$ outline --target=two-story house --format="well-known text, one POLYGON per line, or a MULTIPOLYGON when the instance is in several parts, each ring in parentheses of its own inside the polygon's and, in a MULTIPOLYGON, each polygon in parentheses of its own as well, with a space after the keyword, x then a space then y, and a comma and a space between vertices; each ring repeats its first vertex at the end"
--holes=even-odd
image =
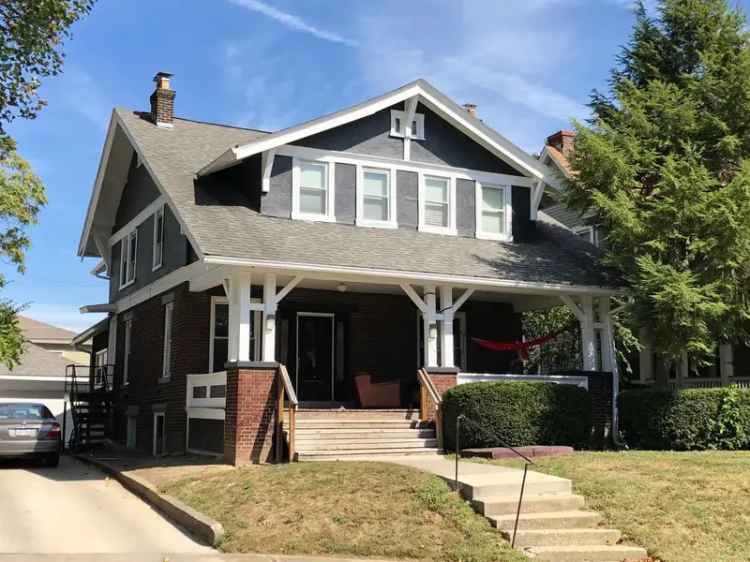
MULTIPOLYGON (((435 448, 434 436, 413 426, 410 409, 424 403, 424 386, 434 395, 456 383, 456 372, 509 373, 517 369, 516 354, 492 352, 476 345, 474 338, 512 342, 521 338, 520 312, 565 302, 582 323, 584 370, 612 369, 610 297, 618 291, 598 262, 596 249, 537 209, 545 186, 559 186, 555 173, 485 124, 470 107, 461 107, 422 79, 345 109, 274 133, 176 118, 169 74, 157 74, 149 112, 114 109, 83 230, 78 255, 102 259, 95 271, 109 275, 109 302, 85 306, 84 311, 108 312, 109 318, 94 337, 94 354, 106 349, 114 369, 115 437, 129 445, 159 453, 186 449, 218 452, 234 463, 268 458, 283 404, 318 410, 318 419, 363 409, 392 424, 388 430, 410 447, 435 448), (430 376, 417 376, 420 367, 430 376)), ((364 450, 355 437, 372 427, 353 417, 347 451, 364 450)), ((287 433, 295 433, 295 422, 287 416, 287 433)))

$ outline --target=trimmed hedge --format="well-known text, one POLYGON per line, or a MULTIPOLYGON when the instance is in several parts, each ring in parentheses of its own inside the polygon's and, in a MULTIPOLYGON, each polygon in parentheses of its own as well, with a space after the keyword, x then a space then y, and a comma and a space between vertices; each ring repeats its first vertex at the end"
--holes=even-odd
POLYGON ((689 389, 677 391, 653 389, 624 390, 620 395, 620 427, 629 446, 644 449, 700 450, 715 449, 737 450, 750 448, 750 392, 731 387, 714 389, 689 389))
POLYGON ((448 390, 443 398, 445 450, 455 450, 455 426, 457 416, 462 414, 467 418, 461 422, 461 448, 539 445, 568 445, 576 447, 586 447, 591 437, 592 425, 592 404, 589 392, 576 386, 516 381, 480 382, 459 385, 448 390))

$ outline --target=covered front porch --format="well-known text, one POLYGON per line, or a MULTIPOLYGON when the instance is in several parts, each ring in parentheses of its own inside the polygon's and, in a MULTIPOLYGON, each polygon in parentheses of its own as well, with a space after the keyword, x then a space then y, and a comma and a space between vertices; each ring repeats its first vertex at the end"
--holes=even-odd
MULTIPOLYGON (((413 424, 428 423, 433 428, 435 400, 449 387, 459 383, 457 373, 522 374, 525 368, 517 352, 495 352, 476 345, 475 339, 512 342, 521 340, 521 312, 567 304, 579 320, 583 337, 583 368, 589 371, 613 369, 613 355, 610 301, 612 289, 494 282, 429 278, 419 280, 371 274, 329 274, 300 270, 223 265, 214 267, 190 281, 190 291, 209 291, 212 295, 210 370, 227 379, 226 385, 209 407, 226 408, 224 440, 237 438, 228 425, 236 424, 247 404, 242 393, 251 393, 255 402, 249 406, 267 421, 253 421, 255 432, 280 434, 285 418, 278 413, 292 404, 297 411, 326 410, 337 415, 323 415, 325 421, 338 420, 336 427, 324 428, 312 420, 312 429, 340 429, 350 423, 361 423, 356 418, 344 419, 344 412, 369 411, 382 427, 385 417, 405 425, 399 430, 428 429, 413 424), (420 368, 429 378, 429 383, 417 376, 420 368)), ((205 414, 203 400, 212 400, 211 374, 188 375, 188 422, 205 414), (196 395, 193 381, 205 386, 196 395)), ((285 431, 294 423, 287 413, 285 431)), ((321 418, 309 413, 305 419, 321 418)))

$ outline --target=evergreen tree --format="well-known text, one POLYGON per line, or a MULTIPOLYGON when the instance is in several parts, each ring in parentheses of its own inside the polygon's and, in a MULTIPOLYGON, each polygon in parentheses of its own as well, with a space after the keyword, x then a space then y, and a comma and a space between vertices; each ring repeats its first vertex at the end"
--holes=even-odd
POLYGON ((668 360, 677 360, 685 350, 696 365, 710 361, 716 342, 734 342, 747 340, 750 307, 750 53, 744 15, 721 0, 661 0, 653 18, 648 15, 641 2, 636 9, 636 21, 629 44, 623 49, 610 78, 610 92, 592 94, 593 119, 588 124, 576 123, 577 137, 571 164, 576 173, 569 183, 569 205, 594 212, 594 220, 606 230, 606 261, 622 274, 628 285, 636 324, 646 329, 656 349, 668 360))

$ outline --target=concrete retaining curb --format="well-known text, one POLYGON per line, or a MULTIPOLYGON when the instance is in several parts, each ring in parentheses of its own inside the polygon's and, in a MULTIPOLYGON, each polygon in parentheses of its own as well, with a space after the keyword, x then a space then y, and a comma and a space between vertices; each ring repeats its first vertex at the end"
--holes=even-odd
POLYGON ((217 521, 197 511, 175 498, 165 494, 161 494, 152 483, 134 474, 126 474, 116 467, 104 461, 81 454, 75 454, 74 457, 86 463, 93 465, 114 478, 130 491, 159 511, 174 523, 187 530, 205 543, 215 547, 220 544, 224 536, 223 526, 217 521))

